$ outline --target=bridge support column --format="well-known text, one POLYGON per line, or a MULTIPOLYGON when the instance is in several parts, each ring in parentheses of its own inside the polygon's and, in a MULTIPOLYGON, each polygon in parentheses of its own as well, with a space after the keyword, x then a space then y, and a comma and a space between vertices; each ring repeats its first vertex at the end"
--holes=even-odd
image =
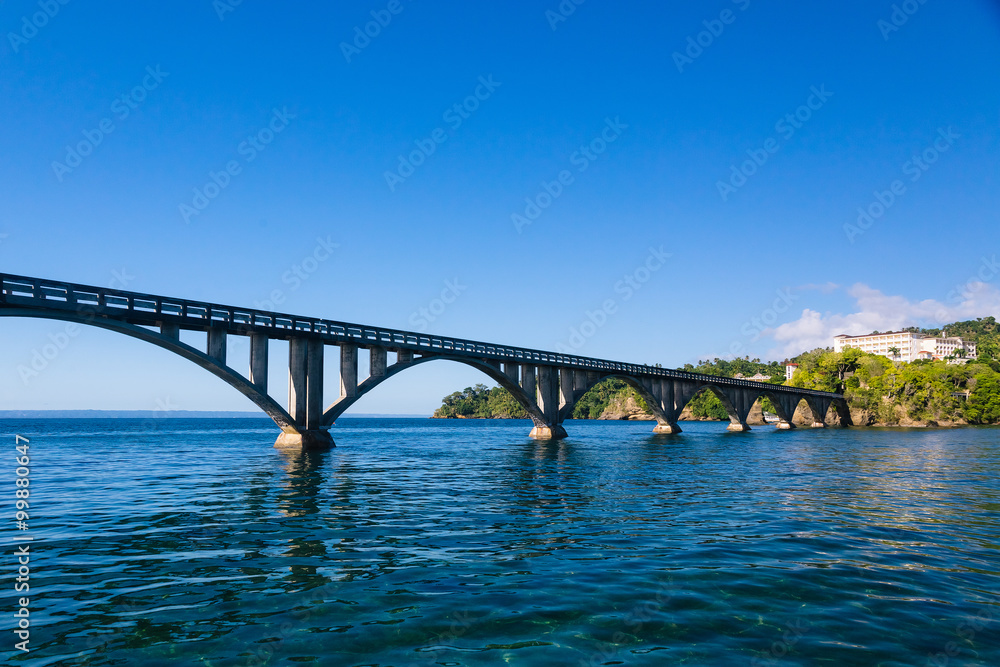
POLYGON ((538 405, 547 423, 543 425, 536 423, 528 437, 539 439, 558 439, 567 437, 566 432, 559 422, 560 391, 557 368, 549 366, 539 366, 537 380, 538 405))
POLYGON ((528 364, 522 364, 521 367, 520 383, 522 389, 528 397, 534 400, 536 397, 536 370, 534 365, 528 364))
POLYGON ((676 381, 668 379, 660 379, 659 397, 660 407, 664 417, 663 421, 659 420, 653 431, 656 434, 678 434, 683 431, 676 422, 684 406, 678 408, 677 403, 678 395, 682 393, 677 390, 676 381))
POLYGON ((779 421, 776 427, 780 430, 791 430, 796 428, 793 422, 794 413, 802 396, 783 394, 779 396, 771 396, 771 399, 778 413, 779 421))
POLYGON ((738 388, 727 392, 727 397, 731 405, 726 407, 731 421, 726 430, 732 432, 746 432, 752 430, 746 421, 753 404, 758 396, 745 389, 738 388))
POLYGON ((575 389, 575 373, 572 369, 564 368, 560 368, 558 372, 558 385, 559 403, 560 409, 568 406, 571 407, 573 403, 573 397, 575 389))
POLYGON ((178 324, 164 323, 160 323, 160 330, 161 334, 174 340, 179 340, 180 334, 180 328, 178 324))
POLYGON ((503 372, 513 383, 518 384, 519 365, 521 364, 509 362, 504 362, 502 368, 503 368, 503 372))
POLYGON ((289 342, 289 414, 295 422, 295 431, 285 431, 277 439, 274 447, 294 449, 325 449, 333 446, 333 441, 328 431, 319 427, 323 409, 322 398, 323 370, 323 342, 319 340, 311 340, 303 338, 292 338, 289 342))
POLYGON ((838 425, 844 428, 851 426, 853 423, 848 403, 845 399, 834 399, 832 403, 836 410, 838 425))
POLYGON ((586 392, 589 386, 588 381, 588 377, 589 373, 585 371, 576 371, 574 380, 573 403, 573 407, 579 401, 586 392))
POLYGON ((305 416, 307 392, 306 379, 308 367, 308 344, 306 340, 301 338, 292 338, 289 342, 289 414, 296 424, 303 424, 305 416))
POLYGON ((223 365, 226 365, 227 339, 227 334, 226 330, 216 327, 208 328, 207 337, 207 354, 223 365))
POLYGON ((250 344, 250 371, 249 380, 253 384, 263 393, 267 393, 268 377, 268 362, 269 340, 267 336, 262 334, 252 334, 250 344))
POLYGON ((356 345, 346 344, 340 347, 341 358, 340 371, 340 395, 343 397, 352 397, 356 396, 357 390, 357 381, 358 349, 356 345))
POLYGON ((559 368, 557 373, 558 383, 559 408, 557 417, 554 423, 560 424, 566 419, 571 417, 576 395, 576 380, 577 372, 568 368, 559 368))
POLYGON ((812 414, 813 422, 811 428, 826 428, 825 418, 831 403, 830 399, 818 397, 812 397, 806 400, 812 414))
POLYGON ((370 376, 378 378, 386 376, 387 366, 387 350, 384 348, 374 347, 370 349, 370 376))
POLYGON ((305 425, 306 431, 314 431, 319 430, 323 409, 323 369, 324 344, 322 340, 310 339, 307 346, 306 406, 305 425))

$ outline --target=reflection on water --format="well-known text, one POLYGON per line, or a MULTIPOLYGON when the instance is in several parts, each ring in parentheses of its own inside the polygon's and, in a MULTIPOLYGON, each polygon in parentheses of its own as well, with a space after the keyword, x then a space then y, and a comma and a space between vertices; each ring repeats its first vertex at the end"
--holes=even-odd
POLYGON ((297 453, 272 448, 273 432, 266 421, 126 421, 3 422, 8 432, 32 435, 32 653, 10 658, 35 664, 357 665, 601 665, 833 664, 837 665, 1000 664, 1000 588, 997 514, 1000 465, 995 430, 848 430, 724 433, 722 424, 690 424, 680 436, 651 436, 648 423, 574 423, 565 442, 530 442, 524 423, 411 420, 341 420, 334 451, 297 453))

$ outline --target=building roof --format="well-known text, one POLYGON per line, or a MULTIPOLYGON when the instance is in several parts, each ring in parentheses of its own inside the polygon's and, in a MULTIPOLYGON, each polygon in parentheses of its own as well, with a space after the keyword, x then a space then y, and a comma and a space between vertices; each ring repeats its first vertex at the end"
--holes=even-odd
POLYGON ((890 331, 857 335, 839 334, 833 338, 857 338, 881 335, 912 334, 914 337, 921 338, 925 336, 922 334, 916 333, 909 331, 899 331, 890 331))
POLYGON ((953 340, 960 341, 966 344, 975 344, 970 341, 965 341, 959 336, 947 336, 943 335, 935 336, 908 331, 891 331, 858 335, 841 334, 834 336, 835 339, 844 338, 864 338, 874 336, 879 336, 903 334, 908 334, 915 338, 920 339, 953 340))

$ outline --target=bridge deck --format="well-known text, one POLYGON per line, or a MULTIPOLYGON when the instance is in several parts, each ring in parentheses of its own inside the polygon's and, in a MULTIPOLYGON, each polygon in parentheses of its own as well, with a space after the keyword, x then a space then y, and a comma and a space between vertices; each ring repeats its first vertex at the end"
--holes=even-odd
POLYGON ((69 311, 86 316, 114 319, 142 326, 157 327, 163 324, 177 325, 180 329, 203 331, 218 329, 237 335, 263 334, 272 339, 314 337, 335 345, 352 344, 362 348, 381 347, 393 350, 406 350, 423 354, 444 354, 513 363, 529 363, 636 376, 700 381, 722 386, 754 388, 774 392, 792 392, 797 394, 840 398, 839 394, 753 381, 694 373, 640 364, 634 364, 413 332, 224 305, 1 273, 0 308, 11 307, 56 311, 69 311))

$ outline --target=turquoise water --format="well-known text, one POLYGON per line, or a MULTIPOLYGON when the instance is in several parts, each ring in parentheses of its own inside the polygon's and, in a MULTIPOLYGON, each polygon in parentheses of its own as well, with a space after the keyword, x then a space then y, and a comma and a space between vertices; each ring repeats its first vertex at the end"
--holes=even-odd
POLYGON ((569 422, 570 439, 553 444, 527 440, 528 422, 342 419, 334 431, 338 447, 330 452, 295 455, 272 448, 277 432, 267 420, 4 420, 0 436, 9 441, 7 545, 18 534, 35 536, 31 548, 31 653, 14 652, 11 616, 5 614, 3 658, 31 665, 812 665, 1000 665, 1000 449, 997 429, 776 431, 771 426, 731 435, 718 423, 685 424, 681 436, 652 436, 650 423, 569 422), (13 528, 14 433, 30 437, 31 531, 20 533, 13 528))

